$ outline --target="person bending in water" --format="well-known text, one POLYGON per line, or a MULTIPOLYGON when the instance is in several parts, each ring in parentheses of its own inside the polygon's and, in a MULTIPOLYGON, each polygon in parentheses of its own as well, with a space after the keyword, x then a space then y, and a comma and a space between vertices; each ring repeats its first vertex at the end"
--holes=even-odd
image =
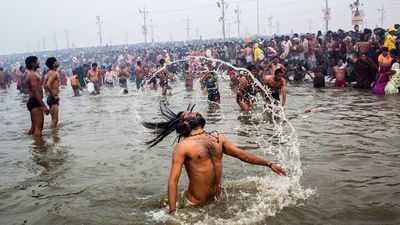
POLYGON ((155 146, 171 133, 176 131, 178 135, 178 143, 172 153, 172 163, 168 183, 168 194, 169 214, 173 215, 176 213, 177 189, 183 165, 189 177, 189 187, 184 193, 183 207, 188 207, 195 206, 207 203, 219 197, 221 193, 223 158, 224 154, 234 157, 242 161, 252 164, 267 167, 277 174, 282 176, 286 176, 286 172, 282 169, 280 165, 261 158, 247 151, 241 149, 232 144, 228 139, 221 134, 215 133, 209 133, 204 130, 207 121, 199 112, 193 112, 194 105, 191 109, 190 104, 187 111, 176 114, 163 103, 161 106, 161 112, 166 121, 164 122, 142 122, 143 126, 156 131, 158 135, 152 140, 146 143, 151 147, 155 146))
POLYGON ((246 112, 250 112, 251 111, 253 95, 252 94, 252 86, 250 82, 248 77, 245 75, 241 74, 240 78, 239 79, 239 86, 237 92, 237 102, 240 107, 242 111, 246 112))
POLYGON ((211 102, 220 103, 220 95, 218 83, 216 76, 217 75, 213 72, 208 72, 205 76, 204 81, 207 89, 208 97, 208 101, 211 102))
POLYGON ((344 64, 342 59, 340 59, 337 64, 337 65, 333 67, 333 72, 334 70, 335 77, 332 77, 331 81, 332 80, 335 78, 336 78, 335 85, 335 87, 346 87, 346 79, 345 81, 346 75, 346 65, 344 64))
POLYGON ((50 109, 50 112, 52 120, 51 127, 55 129, 58 125, 59 115, 59 100, 60 102, 59 94, 60 90, 59 89, 60 82, 59 81, 59 72, 58 74, 59 63, 56 58, 52 57, 51 57, 46 60, 46 66, 50 69, 47 73, 46 78, 45 89, 48 91, 47 104, 50 109))
POLYGON ((44 113, 48 114, 49 110, 43 101, 43 90, 41 84, 40 77, 37 71, 39 67, 39 59, 35 56, 30 56, 25 59, 26 69, 27 67, 27 73, 26 77, 24 81, 27 85, 29 90, 29 99, 27 103, 27 107, 30 113, 31 121, 31 127, 28 133, 29 135, 33 134, 36 138, 42 136, 43 125, 44 121, 44 113))
POLYGON ((287 83, 284 77, 284 73, 282 69, 277 69, 274 74, 275 75, 269 75, 264 77, 264 85, 271 89, 272 97, 275 100, 274 105, 278 102, 280 102, 282 106, 285 106, 286 104, 287 87, 287 83), (280 95, 282 95, 282 100, 281 102, 280 95))
POLYGON ((159 84, 162 90, 162 96, 166 96, 167 95, 167 91, 169 87, 168 81, 169 79, 169 73, 166 66, 165 65, 165 61, 166 60, 162 59, 159 61, 160 65, 160 70, 162 70, 158 73, 159 83, 159 84))

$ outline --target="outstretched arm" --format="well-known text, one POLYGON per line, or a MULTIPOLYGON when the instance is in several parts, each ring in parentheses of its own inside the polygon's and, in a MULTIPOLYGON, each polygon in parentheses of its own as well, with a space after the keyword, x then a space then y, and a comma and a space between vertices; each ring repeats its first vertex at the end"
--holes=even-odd
POLYGON ((224 153, 231 156, 239 159, 242 161, 255 165, 265 166, 270 167, 272 171, 281 176, 286 176, 286 172, 277 164, 267 160, 261 158, 249 152, 243 150, 239 148, 234 145, 227 139, 223 136, 221 134, 221 138, 223 145, 224 153))
POLYGON ((174 215, 176 211, 177 191, 177 187, 178 185, 181 172, 184 161, 185 155, 183 147, 179 144, 178 144, 175 149, 173 153, 172 159, 172 163, 170 173, 168 184, 168 198, 169 210, 169 214, 174 215))

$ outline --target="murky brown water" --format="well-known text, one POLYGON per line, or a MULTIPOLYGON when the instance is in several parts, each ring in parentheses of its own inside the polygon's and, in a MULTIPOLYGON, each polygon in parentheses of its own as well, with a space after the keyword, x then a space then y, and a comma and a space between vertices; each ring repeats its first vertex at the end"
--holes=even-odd
MULTIPOLYGON (((159 93, 148 91, 142 94, 132 90, 128 96, 120 96, 118 88, 105 90, 98 96, 71 97, 72 92, 69 88, 62 91, 61 111, 61 125, 57 132, 49 129, 49 117, 46 121, 43 140, 34 140, 23 132, 29 128, 29 117, 23 98, 14 90, 0 91, 0 224, 75 225, 89 225, 161 224, 156 218, 161 212, 159 201, 166 193, 173 136, 155 149, 147 150, 143 142, 152 136, 140 126, 140 121, 158 118, 159 93)), ((289 86, 289 107, 286 114, 297 130, 303 168, 302 187, 314 189, 315 194, 306 200, 300 200, 283 209, 276 215, 259 218, 254 222, 242 214, 243 220, 236 220, 240 224, 400 224, 400 102, 398 97, 376 97, 367 92, 347 89, 342 90, 334 89, 315 90, 309 84, 289 86), (307 114, 303 113, 305 106, 311 106, 312 112, 307 114)), ((222 104, 220 110, 210 110, 205 97, 200 91, 187 93, 180 82, 167 101, 177 110, 185 109, 188 103, 198 103, 197 109, 207 117, 209 130, 219 130, 239 146, 262 155, 262 151, 254 141, 253 125, 239 118, 239 114, 234 95, 225 87, 222 92, 222 104)), ((265 173, 262 168, 246 165, 226 156, 224 170, 224 178, 230 198, 224 202, 186 212, 209 215, 216 219, 216 224, 228 220, 232 215, 230 207, 246 207, 246 199, 257 194, 259 184, 250 180, 265 173)), ((198 221, 181 220, 188 224, 201 224, 204 218, 198 221)), ((188 179, 183 176, 180 186, 182 190, 188 179)))

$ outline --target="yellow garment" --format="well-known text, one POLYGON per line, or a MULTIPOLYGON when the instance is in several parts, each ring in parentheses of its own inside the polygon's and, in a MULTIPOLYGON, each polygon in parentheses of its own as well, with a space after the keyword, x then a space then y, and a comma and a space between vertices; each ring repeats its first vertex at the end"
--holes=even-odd
POLYGON ((263 50, 258 47, 257 46, 254 50, 254 58, 256 62, 260 61, 264 59, 264 54, 263 50))
POLYGON ((384 45, 385 48, 386 46, 389 50, 389 51, 396 48, 395 39, 393 35, 389 34, 387 34, 385 38, 384 45))

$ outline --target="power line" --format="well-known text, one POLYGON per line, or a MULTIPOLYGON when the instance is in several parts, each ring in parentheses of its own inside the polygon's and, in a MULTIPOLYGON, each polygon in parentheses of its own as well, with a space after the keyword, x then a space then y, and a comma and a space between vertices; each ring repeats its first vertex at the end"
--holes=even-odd
POLYGON ((386 11, 384 7, 384 4, 382 4, 382 6, 379 10, 378 8, 378 12, 380 13, 379 22, 380 20, 380 26, 383 27, 384 25, 384 21, 386 13, 386 11))
POLYGON ((139 13, 143 15, 143 30, 144 40, 146 44, 147 42, 147 32, 148 34, 147 27, 147 16, 149 12, 147 11, 145 7, 144 6, 143 10, 139 10, 139 13))
POLYGON ((189 17, 187 17, 186 22, 186 40, 189 41, 190 39, 190 21, 189 17))
POLYGON ((257 0, 257 34, 259 37, 260 33, 260 23, 259 18, 260 20, 260 16, 259 12, 260 8, 259 0, 257 0))
POLYGON ((100 16, 96 16, 96 22, 98 26, 99 43, 100 47, 103 46, 103 42, 102 29, 102 25, 103 21, 102 23, 101 18, 100 16))
POLYGON ((222 15, 221 16, 218 20, 222 22, 222 28, 223 40, 226 40, 226 36, 225 21, 225 11, 227 8, 228 7, 226 3, 225 4, 225 0, 219 0, 218 2, 217 0, 217 5, 221 10, 222 15))
POLYGON ((269 17, 268 18, 268 23, 269 31, 270 35, 273 35, 273 17, 271 16, 269 17))
POLYGON ((237 7, 234 11, 235 15, 236 13, 236 18, 235 22, 237 25, 237 37, 240 37, 240 22, 241 24, 240 17, 241 12, 238 4, 237 7))
POLYGON ((325 9, 323 9, 324 16, 323 18, 325 22, 325 31, 328 32, 329 30, 329 21, 331 18, 331 9, 329 8, 329 4, 328 0, 325 0, 325 9))
POLYGON ((154 27, 152 19, 150 19, 150 26, 151 36, 151 40, 152 44, 153 44, 155 40, 154 39, 154 27))

